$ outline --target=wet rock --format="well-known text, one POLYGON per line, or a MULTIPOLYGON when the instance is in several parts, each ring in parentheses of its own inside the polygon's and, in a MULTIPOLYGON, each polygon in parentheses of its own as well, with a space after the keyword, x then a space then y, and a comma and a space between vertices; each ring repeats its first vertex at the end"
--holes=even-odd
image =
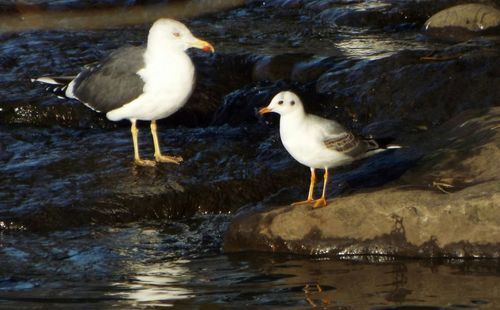
POLYGON ((226 124, 234 126, 253 124, 264 118, 268 124, 277 124, 278 120, 278 116, 274 114, 264 117, 258 116, 257 111, 262 107, 268 104, 274 95, 283 90, 293 90, 301 95, 307 103, 307 109, 311 112, 317 112, 319 108, 318 102, 325 99, 316 93, 312 84, 309 85, 287 80, 280 80, 276 81, 265 81, 253 83, 239 89, 231 93, 224 97, 223 103, 216 112, 211 124, 216 126, 226 124))
POLYGON ((339 8, 334 8, 326 10, 319 14, 318 17, 323 22, 339 27, 343 26, 356 27, 382 27, 394 22, 389 18, 388 14, 384 12, 384 7, 390 5, 386 4, 381 4, 381 6, 368 9, 355 7, 339 8))
POLYGON ((498 104, 497 100, 500 96, 500 90, 497 86, 500 81, 500 60, 497 43, 493 41, 472 41, 462 44, 454 45, 441 50, 427 51, 403 51, 389 57, 375 60, 364 60, 356 62, 348 69, 334 67, 317 80, 316 88, 319 93, 330 96, 324 106, 340 106, 351 110, 356 120, 362 124, 377 120, 402 119, 420 126, 432 126, 442 123, 463 110, 478 107, 490 107, 498 104))
POLYGON ((197 77, 196 85, 192 95, 184 107, 173 115, 161 121, 165 126, 172 127, 181 125, 193 127, 200 126, 207 126, 212 122, 214 115, 221 105, 222 100, 225 95, 252 82, 252 70, 255 61, 254 56, 250 55, 224 54, 217 54, 209 56, 205 53, 197 52, 193 52, 192 57, 196 67, 197 77))
MULTIPOLYGON (((24 45, 21 39, 14 36, 12 44, 4 48, 0 63, 0 67, 9 72, 0 78, 0 84, 2 88, 0 92, 0 124, 9 125, 20 124, 42 126, 50 126, 59 125, 67 127, 98 127, 109 128, 123 125, 128 126, 128 122, 116 123, 106 121, 105 115, 94 112, 75 100, 57 98, 54 94, 46 85, 30 82, 31 78, 44 75, 66 75, 71 76, 77 74, 80 69, 79 62, 91 63, 102 58, 106 54, 103 50, 98 54, 92 53, 75 61, 73 59, 76 55, 66 56, 56 52, 50 55, 44 55, 47 42, 42 43, 30 42, 31 47, 25 50, 31 51, 36 48, 41 48, 37 55, 25 55, 14 61, 14 55, 20 52, 19 47, 24 45), (47 57, 53 68, 46 64, 39 66, 35 63, 38 58, 47 57), (36 71, 29 70, 34 67, 36 71)), ((209 124, 215 112, 219 107, 223 96, 231 91, 251 82, 254 59, 247 55, 207 55, 192 51, 191 56, 196 65, 197 75, 197 82, 192 96, 182 109, 170 117, 160 121, 165 126, 172 127, 181 125, 186 126, 203 126, 209 124)))
MULTIPOLYGON (((270 80, 288 80, 305 83, 315 80, 323 73, 329 69, 338 59, 338 57, 315 57, 311 54, 288 54, 282 54, 270 56, 262 56, 256 61, 253 70, 253 79, 257 81, 270 80)), ((332 54, 334 54, 336 50, 332 50, 332 54)), ((339 55, 341 52, 337 51, 339 55)))
MULTIPOLYGON (((324 1, 290 1, 276 0, 270 1, 266 4, 279 8, 300 9, 313 14, 317 14, 314 18, 334 27, 381 28, 388 30, 399 30, 409 28, 419 27, 430 17, 434 14, 451 6, 470 2, 466 0, 413 1, 356 1, 348 0, 344 1, 340 0, 324 1)), ((498 1, 490 0, 478 0, 476 3, 488 5, 498 5, 498 1)))
MULTIPOLYGON (((59 125, 70 127, 113 127, 114 123, 107 124, 103 122, 105 116, 89 111, 75 100, 57 99, 52 92, 46 89, 46 85, 29 82, 33 78, 44 76, 75 76, 85 65, 101 60, 111 51, 126 44, 139 45, 143 43, 147 30, 147 26, 101 31, 78 31, 69 36, 65 31, 37 31, 20 34, 1 34, 2 44, 0 48, 0 69, 5 73, 0 76, 0 124, 18 124, 45 126, 59 125)), ((165 126, 194 126, 207 125, 212 120, 213 114, 219 106, 224 95, 251 82, 253 65, 255 61, 254 56, 246 54, 216 54, 211 55, 194 50, 188 51, 195 64, 197 73, 196 87, 192 96, 184 108, 177 114, 161 122, 165 126)))
POLYGON ((326 208, 313 210, 309 207, 280 206, 243 215, 234 220, 226 234, 224 247, 226 252, 255 251, 285 252, 312 255, 360 255, 375 254, 404 256, 487 257, 500 257, 500 216, 497 208, 500 204, 500 169, 493 169, 491 159, 500 157, 500 107, 487 109, 467 111, 456 117, 434 131, 417 136, 414 147, 422 150, 425 155, 416 167, 404 174, 400 179, 381 189, 361 192, 348 196, 332 198, 326 208))
POLYGON ((270 56, 265 56, 260 58, 255 64, 253 71, 253 76, 254 80, 270 80, 289 79, 291 75, 293 68, 295 64, 308 59, 313 55, 293 54, 280 54, 282 55, 270 56))
MULTIPOLYGON (((289 88, 290 84, 286 82, 261 82, 256 85, 254 84, 248 85, 225 96, 223 103, 216 112, 211 125, 218 126, 228 124, 232 126, 239 126, 239 125, 256 123, 259 119, 257 112, 259 108, 265 106, 265 103, 270 101, 275 94, 282 88, 289 88)), ((273 122, 277 122, 275 118, 273 122)))
POLYGON ((301 83, 305 83, 309 82, 314 81, 318 78, 325 72, 337 63, 339 62, 339 57, 317 58, 316 57, 305 61, 295 64, 291 73, 290 78, 292 81, 296 81, 301 83))
POLYGON ((475 3, 452 6, 435 14, 425 22, 424 30, 426 34, 439 38, 459 40, 467 39, 475 35, 496 34, 500 34, 500 10, 492 6, 475 3))
MULTIPOLYGON (((146 220, 182 219, 201 212, 231 212, 248 203, 256 203, 296 178, 297 171, 288 169, 290 161, 283 156, 283 150, 268 147, 264 142, 269 132, 248 128, 232 128, 228 126, 207 128, 159 129, 160 143, 164 153, 180 155, 185 159, 181 165, 161 164, 153 168, 135 166, 132 162, 132 147, 130 131, 123 128, 113 129, 72 129, 56 127, 46 128, 20 127, 1 127, 0 134, 1 165, 0 194, 0 226, 6 229, 51 230, 98 224, 108 225, 146 220)), ((140 151, 143 158, 152 158, 152 144, 147 123, 140 123, 140 151)))
MULTIPOLYGON (((203 18, 192 23, 194 32, 217 45, 217 54, 191 53, 198 72, 197 87, 185 109, 161 122, 159 132, 164 153, 182 155, 186 161, 179 166, 161 165, 152 169, 138 168, 131 164, 132 148, 128 122, 114 123, 76 103, 58 99, 29 83, 29 78, 46 74, 67 75, 76 73, 81 66, 99 59, 125 42, 142 44, 147 30, 145 25, 101 31, 49 32, 39 31, 1 36, 4 43, 0 48, 0 67, 5 72, 0 78, 0 175, 0 227, 50 230, 87 225, 110 225, 147 220, 160 221, 190 217, 198 213, 233 212, 245 205, 254 205, 260 202, 283 204, 293 199, 301 199, 308 182, 308 169, 294 162, 282 147, 276 130, 277 116, 256 117, 255 111, 266 104, 277 91, 291 88, 302 95, 309 111, 339 120, 347 126, 367 134, 408 138, 443 121, 469 107, 490 106, 497 96, 497 58, 493 57, 496 47, 491 41, 470 43, 444 50, 435 41, 415 42, 418 30, 388 35, 379 28, 366 36, 325 25, 313 18, 329 5, 366 5, 358 1, 296 1, 303 9, 271 8, 254 3, 244 8, 203 18), (390 55, 402 49, 410 50, 380 60, 381 55, 390 55), (449 75, 460 81, 451 85, 449 75), (261 74, 255 75, 258 62, 261 74), (249 20, 255 27, 248 29, 249 20), (355 54, 365 48, 367 52, 355 54), (436 110, 430 108, 438 102, 436 110)), ((334 172, 332 195, 346 194, 384 184, 398 178, 423 155, 418 151, 389 153, 334 172)), ((152 149, 148 124, 141 122, 141 156, 151 159, 152 149)), ((458 188, 466 184, 466 178, 452 183, 458 188)))

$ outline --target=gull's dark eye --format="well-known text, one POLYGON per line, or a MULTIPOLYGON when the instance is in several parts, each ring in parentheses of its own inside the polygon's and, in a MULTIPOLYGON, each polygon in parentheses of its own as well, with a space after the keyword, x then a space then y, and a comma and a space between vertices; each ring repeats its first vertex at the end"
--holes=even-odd
POLYGON ((277 102, 279 103, 277 104, 282 105, 283 104, 283 100, 281 100, 277 102))
POLYGON ((180 37, 181 34, 179 32, 175 32, 172 34, 176 37, 180 37))
POLYGON ((295 101, 293 100, 289 103, 293 106, 295 103, 295 101))

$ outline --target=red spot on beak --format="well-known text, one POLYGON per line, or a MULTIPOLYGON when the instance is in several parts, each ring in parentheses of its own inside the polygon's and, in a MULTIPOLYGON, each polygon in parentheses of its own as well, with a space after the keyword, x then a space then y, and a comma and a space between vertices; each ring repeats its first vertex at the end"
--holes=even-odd
POLYGON ((205 52, 213 52, 213 48, 210 46, 207 45, 205 46, 201 49, 205 52))
POLYGON ((215 51, 213 46, 208 42, 200 39, 195 38, 195 40, 190 43, 190 47, 192 47, 200 49, 205 52, 211 52, 213 53, 215 51))

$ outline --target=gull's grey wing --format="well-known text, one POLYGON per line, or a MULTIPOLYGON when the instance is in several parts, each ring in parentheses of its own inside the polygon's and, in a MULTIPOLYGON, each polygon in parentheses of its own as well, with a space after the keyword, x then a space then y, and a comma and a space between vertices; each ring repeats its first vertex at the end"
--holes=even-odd
POLYGON ((72 95, 77 99, 96 111, 107 112, 120 107, 132 101, 138 97, 143 93, 144 82, 137 72, 145 67, 144 57, 145 47, 128 46, 117 50, 113 52, 101 62, 88 66, 74 79, 73 84, 72 95))

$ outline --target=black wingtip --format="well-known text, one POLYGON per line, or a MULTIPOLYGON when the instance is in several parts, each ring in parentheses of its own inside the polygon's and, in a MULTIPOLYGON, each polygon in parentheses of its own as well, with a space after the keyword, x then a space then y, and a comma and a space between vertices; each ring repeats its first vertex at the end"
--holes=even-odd
POLYGON ((390 144, 395 140, 393 137, 383 137, 385 138, 381 138, 371 139, 373 140, 377 143, 379 148, 385 149, 386 148, 390 148, 391 145, 395 145, 394 144, 390 144))
POLYGON ((67 76, 51 77, 45 76, 47 77, 41 77, 34 79, 29 79, 33 83, 40 83, 45 85, 45 90, 54 94, 59 98, 68 98, 66 95, 66 90, 69 83, 75 78, 72 76, 67 76))
POLYGON ((402 146, 397 144, 392 143, 395 139, 391 137, 385 137, 381 138, 375 138, 377 139, 371 138, 366 138, 365 140, 367 144, 371 150, 380 149, 393 149, 402 148, 402 146))

